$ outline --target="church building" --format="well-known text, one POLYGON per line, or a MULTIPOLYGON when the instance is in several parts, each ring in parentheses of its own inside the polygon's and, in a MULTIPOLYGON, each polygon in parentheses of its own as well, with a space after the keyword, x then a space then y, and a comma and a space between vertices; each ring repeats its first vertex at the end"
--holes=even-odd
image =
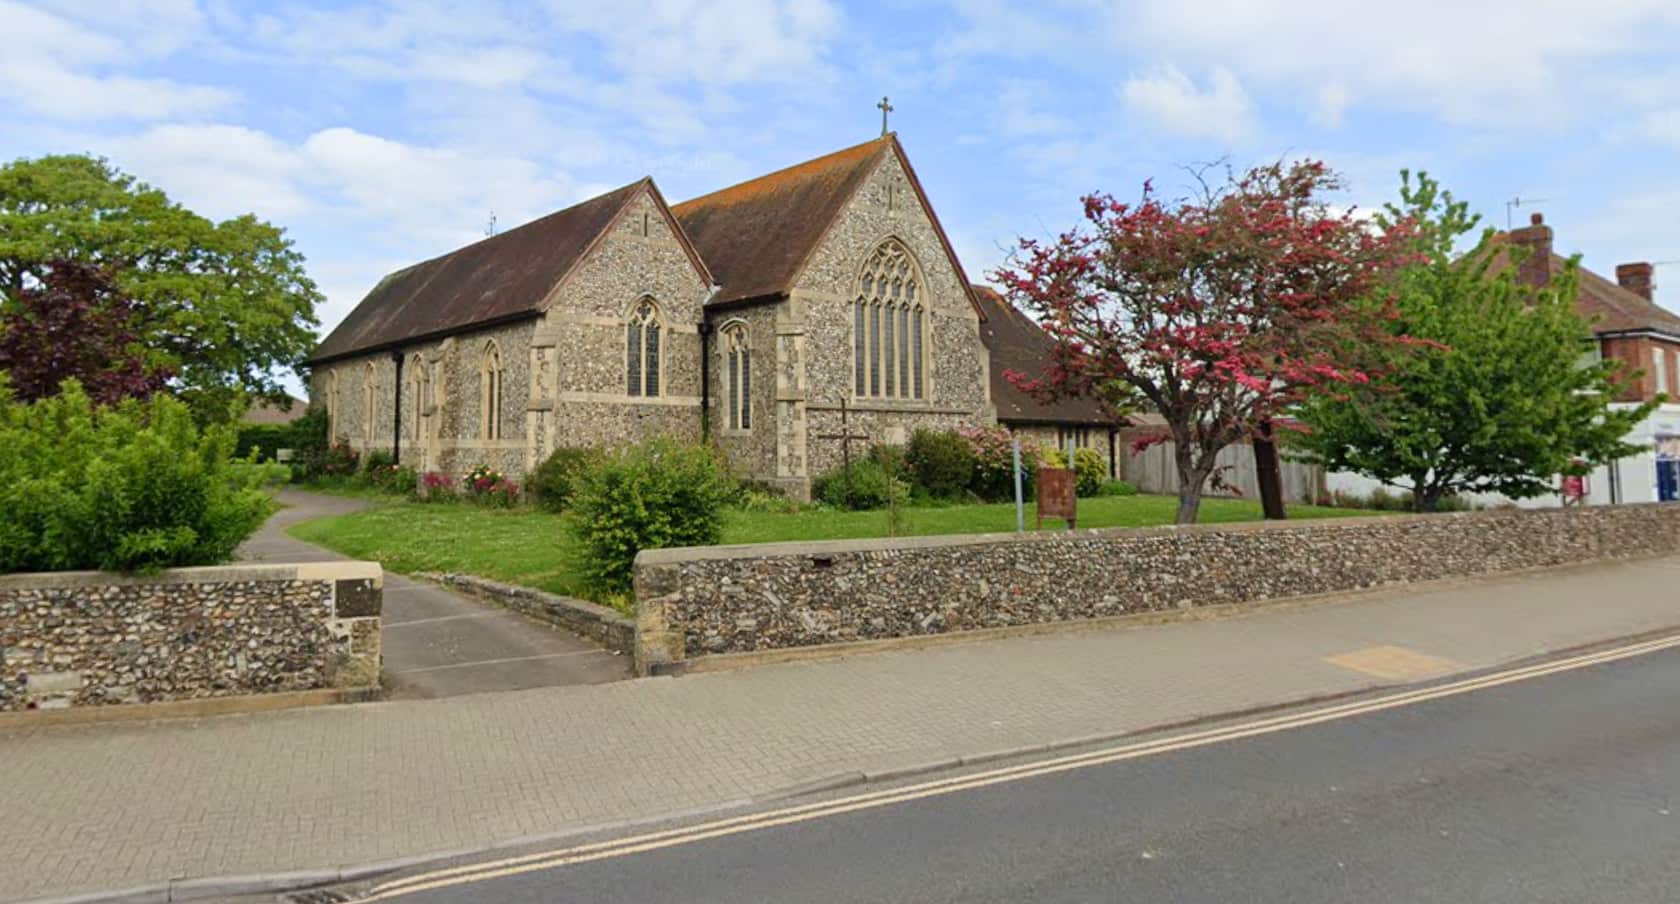
POLYGON ((713 442, 735 471, 805 497, 812 477, 839 464, 843 434, 902 444, 915 429, 994 425, 992 360, 980 333, 985 314, 895 134, 883 137, 670 207, 650 177, 388 276, 323 341, 310 360, 311 399, 329 410, 331 436, 362 451, 394 450, 404 465, 459 475, 481 462, 519 476, 561 446, 609 447, 660 434, 713 442))

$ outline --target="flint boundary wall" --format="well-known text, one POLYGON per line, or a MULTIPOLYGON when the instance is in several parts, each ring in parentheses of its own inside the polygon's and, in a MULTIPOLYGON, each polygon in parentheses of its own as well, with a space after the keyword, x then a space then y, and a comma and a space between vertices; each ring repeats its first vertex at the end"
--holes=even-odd
POLYGON ((238 565, 173 569, 144 577, 95 572, 32 573, 0 576, 0 712, 184 700, 378 684, 383 572, 375 562, 329 562, 325 563, 238 565))
POLYGON ((671 670, 700 657, 1001 628, 1356 590, 1390 584, 1472 576, 1617 558, 1680 554, 1680 504, 1659 503, 1552 510, 1512 510, 1196 526, 816 542, 643 551, 636 561, 637 667, 642 674, 671 670))

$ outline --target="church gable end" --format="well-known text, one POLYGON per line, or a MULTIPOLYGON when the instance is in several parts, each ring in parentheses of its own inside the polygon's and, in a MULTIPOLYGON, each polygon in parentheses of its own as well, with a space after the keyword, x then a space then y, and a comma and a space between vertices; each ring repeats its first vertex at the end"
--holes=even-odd
POLYGON ((567 277, 542 301, 543 315, 533 335, 529 363, 533 375, 530 461, 537 462, 559 446, 613 446, 661 434, 687 439, 699 439, 701 385, 699 328, 711 277, 650 180, 645 190, 631 200, 567 277))
POLYGON ((804 327, 808 384, 816 388, 809 397, 809 474, 817 474, 831 466, 838 453, 815 436, 838 432, 838 407, 844 396, 853 426, 860 425, 875 441, 899 443, 918 427, 941 428, 992 423, 987 363, 978 335, 979 320, 965 277, 896 142, 889 138, 896 153, 885 155, 832 222, 801 271, 794 292, 794 307, 804 327))

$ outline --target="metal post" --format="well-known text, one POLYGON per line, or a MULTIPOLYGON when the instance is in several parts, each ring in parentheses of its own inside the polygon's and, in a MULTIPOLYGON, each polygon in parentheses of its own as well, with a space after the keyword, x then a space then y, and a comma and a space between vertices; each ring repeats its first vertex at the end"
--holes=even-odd
POLYGON ((1017 533, 1024 533, 1023 479, 1021 461, 1021 450, 1019 437, 1012 437, 1014 490, 1017 519, 1017 533))

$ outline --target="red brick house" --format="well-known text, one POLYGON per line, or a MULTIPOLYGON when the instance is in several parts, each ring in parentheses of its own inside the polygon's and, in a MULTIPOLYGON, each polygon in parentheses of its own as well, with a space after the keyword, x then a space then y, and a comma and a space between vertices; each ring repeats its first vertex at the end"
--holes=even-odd
MULTIPOLYGON (((1680 501, 1680 403, 1680 316, 1654 302, 1653 264, 1644 262, 1618 264, 1614 281, 1583 267, 1579 271, 1578 311, 1592 322, 1594 341, 1588 354, 1622 362, 1623 372, 1633 375, 1617 402, 1630 406, 1663 397, 1669 399, 1629 437, 1631 442, 1651 447, 1649 451, 1601 467, 1590 479, 1588 501, 1598 503, 1653 501, 1680 501)), ((1533 252, 1519 265, 1519 278, 1532 284, 1544 284, 1566 261, 1553 251, 1553 231, 1536 212, 1528 226, 1500 235, 1499 239, 1530 248, 1533 252)))

